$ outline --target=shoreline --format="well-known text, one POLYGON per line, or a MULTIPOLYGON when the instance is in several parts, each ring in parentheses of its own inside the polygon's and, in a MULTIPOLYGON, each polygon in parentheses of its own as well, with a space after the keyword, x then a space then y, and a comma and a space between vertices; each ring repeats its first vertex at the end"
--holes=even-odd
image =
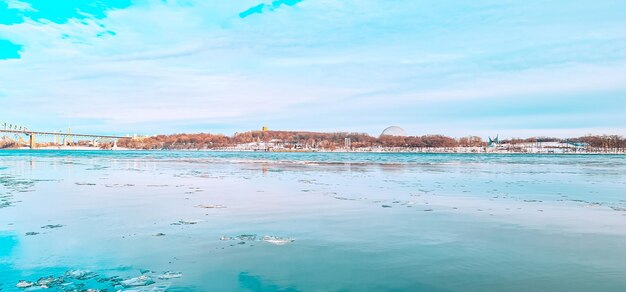
POLYGON ((562 151, 558 152, 538 151, 532 151, 528 152, 504 150, 478 151, 466 151, 472 149, 467 149, 462 147, 455 150, 443 150, 439 149, 425 150, 415 150, 411 149, 401 150, 348 150, 344 149, 330 150, 317 149, 315 150, 269 150, 237 149, 141 149, 125 148, 119 147, 115 149, 104 149, 95 147, 79 146, 66 146, 62 147, 44 147, 32 149, 27 147, 0 149, 0 151, 7 150, 18 150, 27 151, 32 150, 55 151, 131 151, 135 152, 144 151, 170 151, 193 152, 236 152, 249 153, 253 152, 264 153, 334 153, 343 154, 354 153, 397 154, 401 153, 410 154, 471 154, 486 155, 519 154, 548 155, 626 155, 626 152, 611 152, 589 151, 562 151), (458 149, 463 149, 463 151, 458 151, 458 149))

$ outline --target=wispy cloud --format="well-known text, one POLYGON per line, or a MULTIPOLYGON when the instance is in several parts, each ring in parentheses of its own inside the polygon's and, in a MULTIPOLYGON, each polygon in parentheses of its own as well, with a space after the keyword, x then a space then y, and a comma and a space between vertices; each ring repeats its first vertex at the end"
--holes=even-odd
POLYGON ((36 11, 32 6, 31 4, 26 2, 15 0, 7 0, 7 5, 8 9, 16 9, 22 11, 36 11))

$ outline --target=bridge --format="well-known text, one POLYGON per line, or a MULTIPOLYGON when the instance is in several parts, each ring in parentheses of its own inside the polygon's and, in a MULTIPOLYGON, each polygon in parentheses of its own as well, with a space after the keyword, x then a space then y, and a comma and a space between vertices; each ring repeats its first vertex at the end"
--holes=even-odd
POLYGON ((37 137, 52 137, 55 141, 57 145, 72 145, 72 138, 82 138, 92 140, 94 145, 97 140, 112 140, 114 144, 113 147, 117 147, 117 139, 130 138, 130 137, 119 136, 76 133, 72 133, 69 128, 67 133, 60 132, 33 131, 26 127, 4 122, 0 124, 0 132, 5 134, 1 139, 14 141, 5 135, 8 134, 13 134, 19 142, 16 142, 26 144, 20 135, 24 135, 28 137, 28 144, 29 148, 33 149, 37 148, 37 137))

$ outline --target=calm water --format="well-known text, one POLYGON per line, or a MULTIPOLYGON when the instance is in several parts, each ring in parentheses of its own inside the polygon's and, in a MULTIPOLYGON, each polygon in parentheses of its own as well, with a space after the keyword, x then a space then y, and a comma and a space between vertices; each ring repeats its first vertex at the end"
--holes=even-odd
POLYGON ((0 291, 37 290, 45 284, 53 291, 71 291, 91 288, 128 291, 626 291, 626 156, 608 156, 413 154, 265 153, 75 151, 0 151, 0 291))

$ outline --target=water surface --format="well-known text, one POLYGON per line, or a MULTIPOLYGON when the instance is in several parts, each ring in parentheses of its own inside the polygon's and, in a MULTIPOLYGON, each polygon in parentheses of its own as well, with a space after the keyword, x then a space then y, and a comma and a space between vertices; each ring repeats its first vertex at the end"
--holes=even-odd
MULTIPOLYGON (((151 151, 55 151, 0 150, 0 291, 18 291, 19 280, 34 282, 49 275, 58 281, 51 290, 94 289, 150 291, 625 291, 626 286, 626 157, 605 155, 534 155, 323 153, 199 152, 151 151), (142 284, 150 284, 133 288, 126 284, 142 284)), ((35 283, 26 291, 41 287, 35 283)))

